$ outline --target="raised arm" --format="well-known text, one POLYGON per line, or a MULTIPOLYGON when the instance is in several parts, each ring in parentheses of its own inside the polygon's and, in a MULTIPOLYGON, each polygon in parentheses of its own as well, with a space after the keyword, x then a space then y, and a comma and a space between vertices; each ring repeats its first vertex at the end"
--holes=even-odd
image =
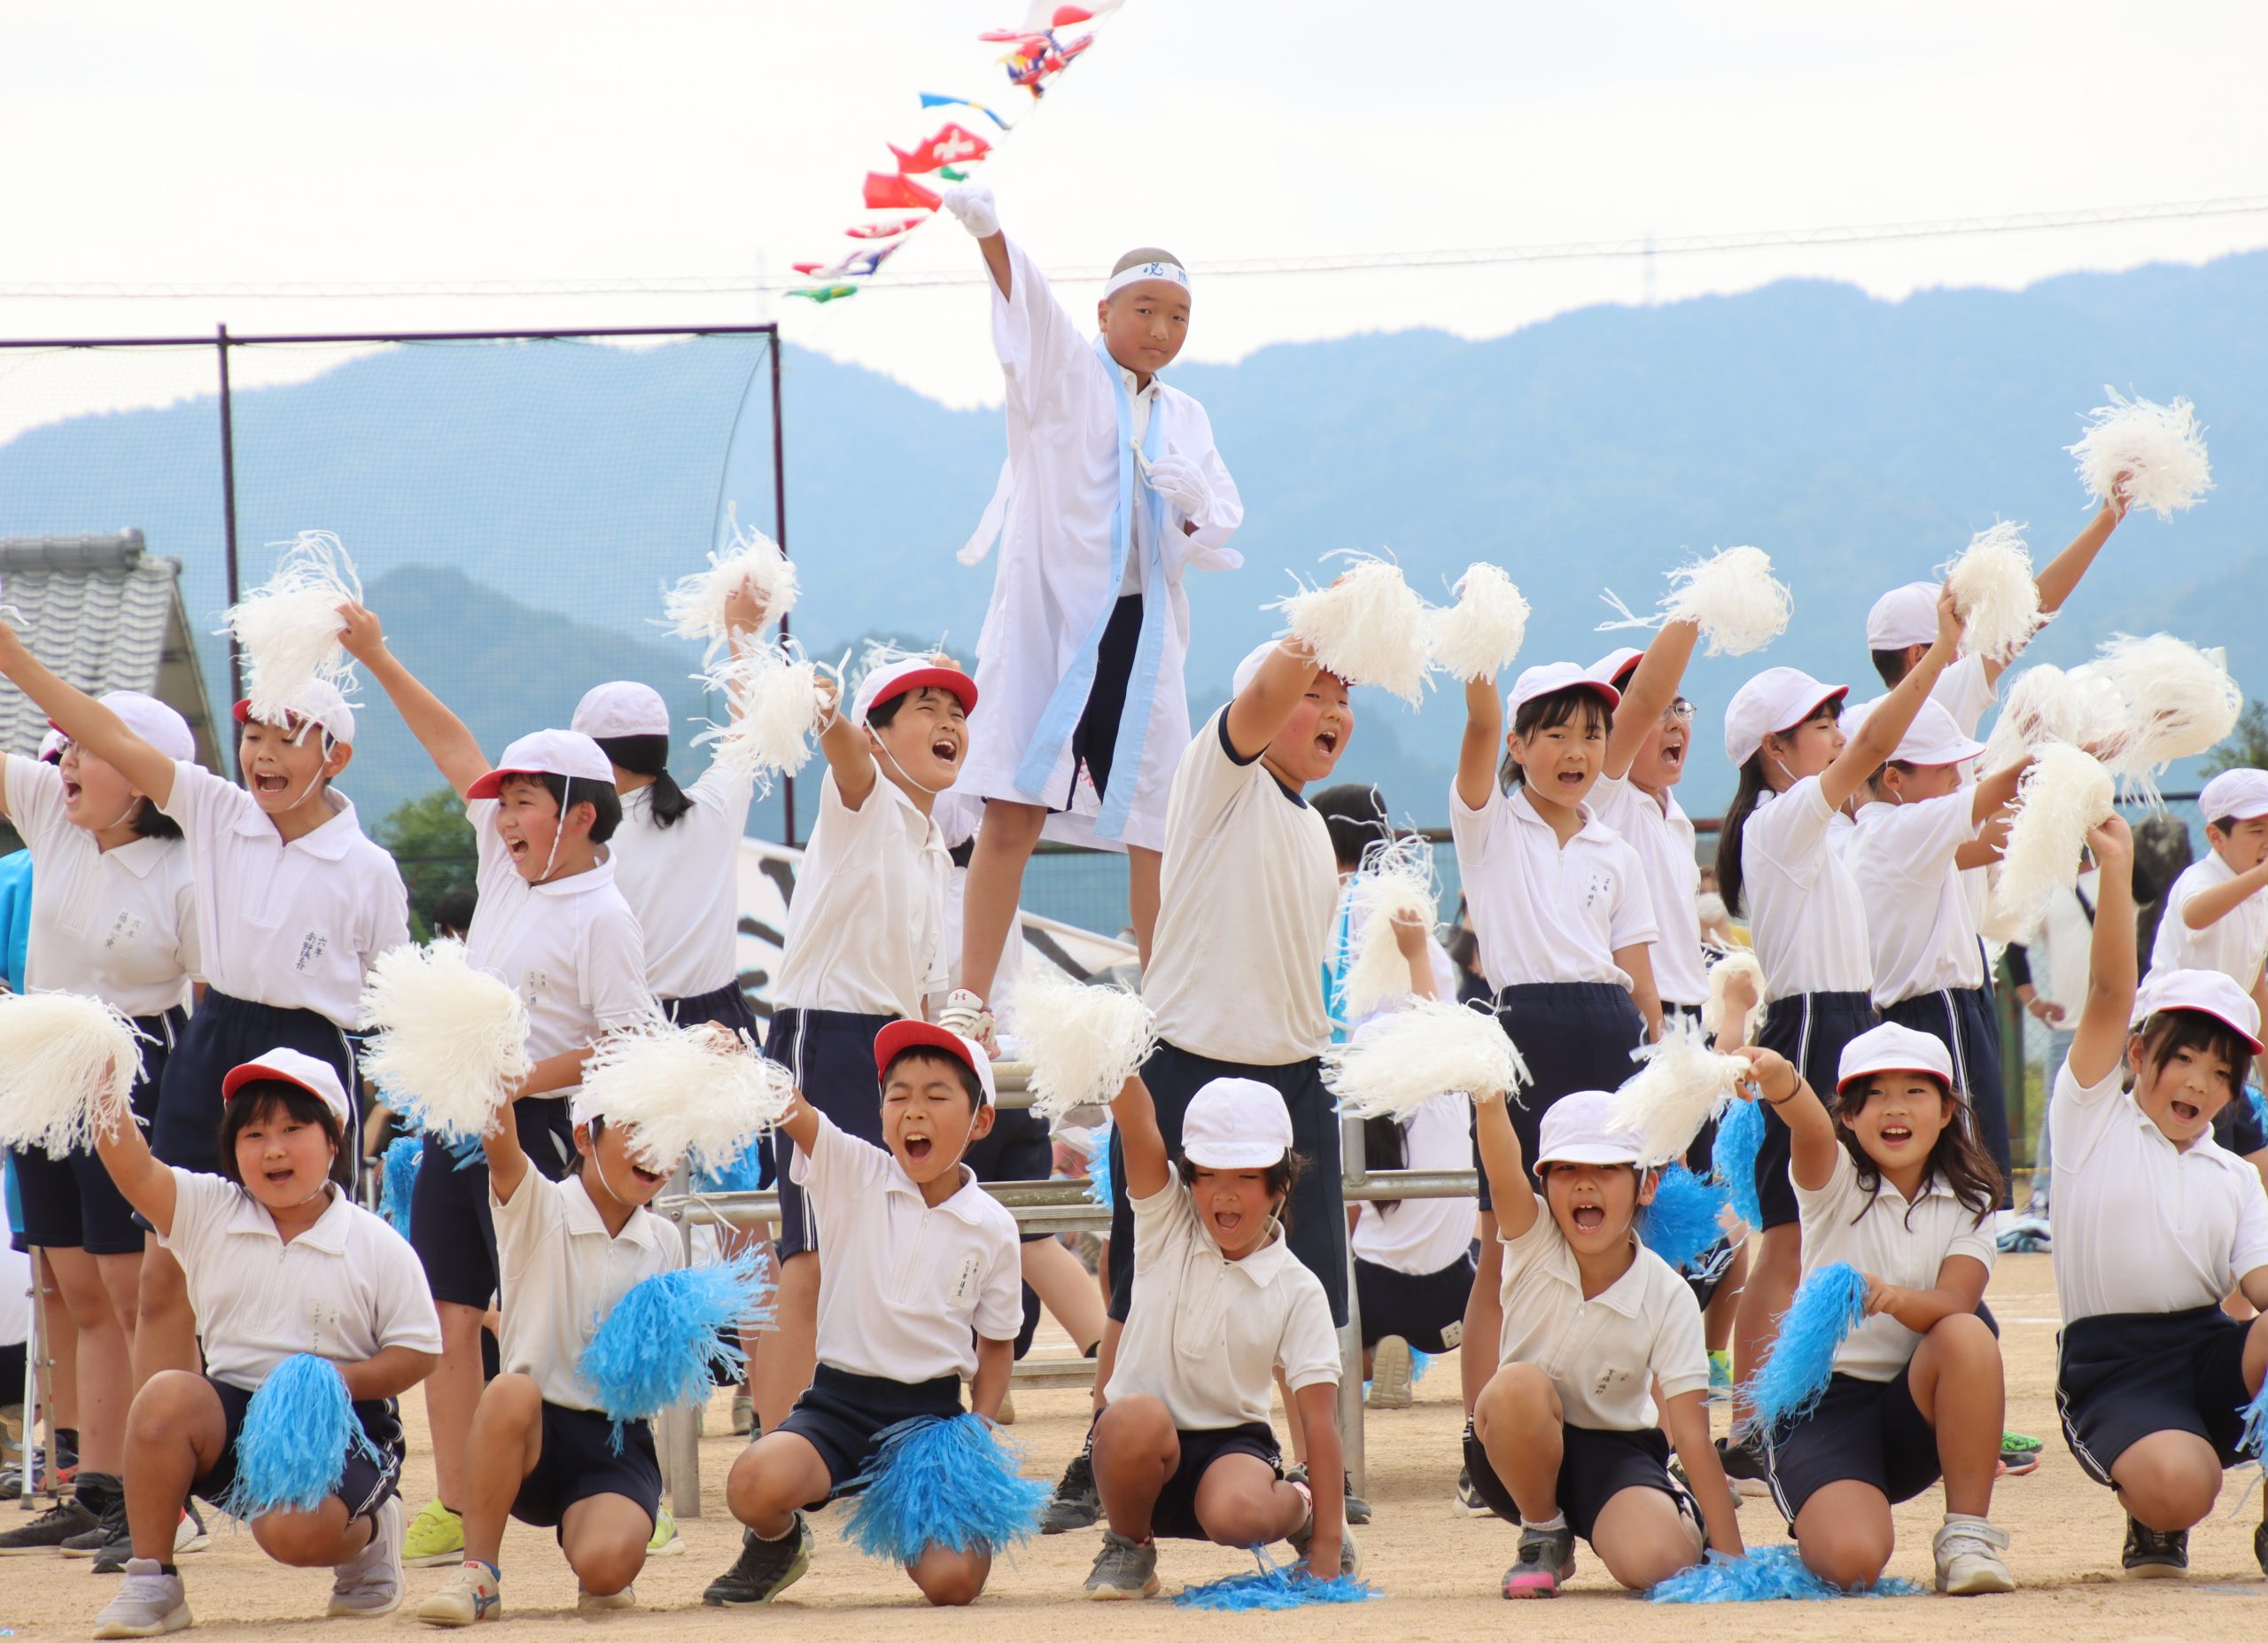
POLYGON ((1003 300, 1013 300, 1012 264, 1006 238, 999 223, 996 202, 990 190, 980 184, 966 184, 949 190, 943 203, 976 240, 982 259, 1003 300))
POLYGON ((1938 627, 1936 639, 1908 674, 1868 713, 1863 723, 1821 777, 1821 791, 1830 807, 1839 810, 1895 751, 1942 674, 1956 656, 1963 624, 1954 608, 1949 588, 1940 587, 1936 611, 1938 627))
POLYGON ((108 707, 66 681, 32 655, 11 626, 0 620, 0 673, 16 685, 65 735, 117 769, 135 790, 145 794, 162 810, 171 797, 175 771, 173 760, 128 728, 108 707))
POLYGON ((520 1144, 513 1115, 508 1107, 499 1113, 481 1139, 489 1170, 491 1189, 498 1203, 509 1203, 524 1180, 530 1163, 520 1144))
MULTIPOLYGON (((2128 475, 2121 473, 2114 482, 2112 498, 2106 500, 2078 534, 2035 576, 2042 616, 2052 616, 2059 611, 2124 517, 2129 505, 2125 494, 2128 475)), ((2013 660, 2013 657, 1999 661, 1986 660, 1985 676, 1988 682, 1995 682, 2013 660)))
POLYGON ((1285 725, 1313 685, 1319 671, 1311 650, 1296 638, 1286 638, 1261 663, 1253 678, 1226 709, 1228 739, 1240 759, 1257 759, 1285 725))
POLYGON ((119 1192, 162 1238, 171 1235, 177 1200, 176 1182, 171 1170, 154 1157, 137 1123, 122 1116, 96 1135, 97 1154, 119 1192))
POLYGON ((1828 1185, 1840 1145, 1832 1118, 1818 1097, 1791 1063, 1776 1052, 1760 1047, 1743 1046, 1731 1052, 1751 1063, 1751 1079, 1736 1091, 1742 1098, 1762 1100, 1790 1128, 1791 1140, 1790 1174, 1795 1185, 1806 1191, 1816 1191, 1828 1185))
POLYGON ((1972 790, 1971 822, 1977 830, 1975 837, 1961 845, 1955 852, 1955 865, 1964 870, 1990 865, 2000 859, 2005 848, 2010 810, 2023 774, 2031 767, 2031 756, 2027 753, 2016 763, 1978 782, 1972 790))
POLYGON ((1497 763, 1503 744, 1503 705, 1493 677, 1465 681, 1466 719, 1460 743, 1456 785, 1456 797, 1466 809, 1477 811, 1486 807, 1495 790, 1497 763))
POLYGON ((816 682, 825 705, 825 718, 819 737, 819 748, 836 783, 837 791, 846 809, 858 811, 880 778, 864 725, 854 725, 842 708, 840 684, 822 673, 816 682))
POLYGON ((1111 1103, 1115 1126, 1130 1199, 1147 1198, 1164 1188, 1170 1181, 1170 1160, 1157 1119, 1153 1098, 1138 1075, 1129 1078, 1111 1103))
POLYGON ((469 728, 391 652, 386 645, 378 617, 363 606, 350 603, 338 608, 347 625, 342 638, 343 646, 382 687, 436 767, 461 799, 492 768, 469 728))
POLYGON ((1529 1181, 1519 1138, 1509 1117, 1507 1092, 1474 1092, 1475 1134, 1501 1234, 1506 1240, 1520 1238, 1534 1226, 1540 1211, 1535 1190, 1529 1181))
POLYGON ((2268 886, 2268 861, 2262 862, 2224 883, 2192 893, 2181 904, 2178 912, 2183 924, 2190 930, 2202 930, 2223 919, 2254 895, 2268 886))
POLYGON ((1640 661, 1615 712, 1603 772, 1617 780, 1627 775, 1646 738, 1676 697, 1699 634, 1698 624, 1688 618, 1669 620, 1655 635, 1640 661))
POLYGON ((2123 1058, 2138 982, 2138 946, 2132 886, 2133 853, 2132 832, 2124 820, 2114 814, 2088 833, 2088 845, 2100 869, 2085 995, 2067 1062, 2081 1089, 2095 1086, 2115 1071, 2123 1058))

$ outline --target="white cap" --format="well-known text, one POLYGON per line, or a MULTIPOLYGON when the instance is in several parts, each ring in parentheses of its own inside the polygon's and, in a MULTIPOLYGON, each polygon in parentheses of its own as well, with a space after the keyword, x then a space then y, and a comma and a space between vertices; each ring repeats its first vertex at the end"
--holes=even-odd
POLYGON ((641 681, 617 681, 594 687, 583 697, 573 714, 571 728, 595 739, 669 734, 671 727, 667 707, 658 691, 641 681))
POLYGON ((1845 1045, 1839 1058, 1837 1086, 1838 1092, 1856 1081, 1884 1072, 1915 1072, 1931 1075, 1951 1090, 1955 1086, 1951 1055, 1944 1043, 1930 1034, 1895 1023, 1883 1023, 1857 1036, 1845 1045))
POLYGON ((2138 991, 2132 1018, 2136 1024, 2162 1011, 2178 1010, 2199 1013, 2212 1016, 2240 1033, 2256 1055, 2263 1053, 2258 1008, 2252 998, 2231 978, 2219 970, 2186 969, 2153 970, 2138 991))
POLYGON ((223 1078, 221 1091, 224 1102, 233 1097, 245 1084, 261 1079, 272 1079, 294 1085, 320 1099, 332 1111, 350 1145, 359 1144, 353 1134, 352 1109, 335 1069, 328 1063, 291 1048, 278 1047, 230 1070, 223 1078))
POLYGON ((1182 1132, 1182 1156, 1195 1167, 1221 1170, 1267 1169, 1281 1162, 1292 1151, 1293 1137, 1290 1117, 1280 1093, 1270 1085, 1251 1078, 1223 1078, 1211 1080, 1199 1089, 1184 1111, 1182 1132))
POLYGON ((99 699, 135 734, 168 759, 177 762, 193 760, 195 754, 194 738, 186 719, 172 706, 140 692, 120 690, 107 693, 99 699))
POLYGON ((490 799, 498 797, 505 778, 511 775, 551 775, 614 787, 614 767, 590 736, 572 730, 545 729, 520 737, 509 745, 498 765, 467 789, 467 799, 490 799))
POLYGON ((1781 733, 1802 723, 1825 704, 1845 697, 1849 687, 1826 685, 1796 667, 1778 666, 1764 670, 1742 686, 1727 706, 1725 726, 1725 749, 1732 763, 1739 767, 1757 753, 1766 735, 1781 733))
POLYGON ((880 666, 869 671, 858 686, 852 707, 852 722, 866 724, 875 707, 910 691, 930 686, 945 689, 958 697, 965 713, 973 712, 978 697, 975 681, 959 666, 926 657, 916 657, 880 666))
POLYGON ((1644 654, 1643 650, 1627 646, 1615 649, 1592 665, 1587 671, 1591 678, 1619 689, 1618 678, 1642 659, 1644 654))
POLYGON ((2268 770, 2243 767, 2224 771, 2207 782, 2199 798, 2199 810, 2209 824, 2226 818, 2241 821, 2268 814, 2268 770))
POLYGON ((1643 1142, 1635 1133, 1616 1128, 1613 1122, 1614 1096, 1604 1091, 1584 1090, 1563 1095, 1542 1115, 1537 1155, 1531 1168, 1539 1175, 1545 1165, 1554 1163, 1638 1165, 1642 1158, 1643 1142))
POLYGON ((1619 704, 1620 691, 1578 664, 1556 661, 1532 666, 1520 673, 1507 697, 1507 718, 1514 718, 1524 705, 1539 697, 1569 689, 1582 689, 1601 696, 1610 711, 1619 704))
POLYGON ((1912 645, 1933 643, 1938 633, 1937 604, 1939 593, 1938 583, 1913 582, 1891 589, 1873 604, 1867 618, 1867 642, 1869 650, 1900 650, 1912 645))
MULTIPOLYGON (((315 678, 292 693, 287 711, 292 718, 319 725, 337 743, 352 745, 354 740, 355 722, 353 710, 337 687, 323 680, 315 678)), ((235 703, 232 715, 239 725, 249 721, 251 704, 247 698, 235 703)), ((288 729, 296 728, 287 723, 284 728, 288 729)))
MULTIPOLYGON (((1891 758, 1892 761, 1926 767, 1957 764, 1977 757, 1984 751, 1984 744, 1962 734, 1949 712, 1936 701, 1926 698, 1891 758)), ((1845 725, 1847 734, 1856 735, 1856 725, 1845 725)))
POLYGON ((52 762, 59 759, 64 750, 70 745, 70 740, 59 728, 50 728, 40 743, 36 758, 42 762, 52 762))
POLYGON ((997 1087, 990 1059, 975 1041, 936 1024, 913 1019, 902 1019, 887 1024, 876 1035, 874 1052, 878 1080, 885 1077, 890 1063, 908 1049, 925 1048, 938 1050, 967 1065, 976 1075, 985 1105, 997 1106, 997 1087))

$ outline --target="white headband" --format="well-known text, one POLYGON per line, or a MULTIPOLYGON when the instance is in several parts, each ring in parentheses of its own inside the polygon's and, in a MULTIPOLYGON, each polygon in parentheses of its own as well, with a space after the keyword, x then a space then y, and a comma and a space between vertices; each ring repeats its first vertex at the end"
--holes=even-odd
POLYGON ((1177 262, 1153 261, 1133 265, 1112 276, 1107 284, 1103 294, 1106 300, 1128 285, 1147 280, 1163 280, 1177 284, 1185 291, 1191 287, 1187 271, 1177 262))

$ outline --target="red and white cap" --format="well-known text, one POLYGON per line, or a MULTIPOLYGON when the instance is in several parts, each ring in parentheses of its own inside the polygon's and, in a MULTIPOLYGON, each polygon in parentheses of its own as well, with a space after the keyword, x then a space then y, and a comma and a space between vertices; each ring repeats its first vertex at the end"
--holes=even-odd
POLYGON ((1839 1058, 1837 1086, 1838 1093, 1855 1082, 1877 1074, 1899 1072, 1928 1074, 1940 1081, 1950 1092, 1954 1086, 1953 1065, 1947 1047, 1934 1036, 1897 1023, 1884 1023, 1855 1037, 1845 1045, 1839 1058))
POLYGON ((1880 597, 1869 610, 1866 627, 1868 646, 1870 650, 1901 650, 1915 644, 1930 644, 1935 641, 1938 627, 1936 610, 1939 591, 1938 584, 1915 581, 1893 588, 1880 597))
POLYGON ((50 763, 59 761, 64 751, 70 745, 70 740, 60 729, 51 726, 39 744, 37 758, 40 762, 50 763))
POLYGON ((1588 671, 1591 678, 1620 690, 1622 680, 1644 656, 1643 650, 1628 646, 1617 648, 1593 664, 1588 671))
POLYGON ((594 687, 580 699, 571 722, 571 729, 595 739, 670 734, 671 726, 668 710, 660 692, 640 681, 617 681, 594 687))
POLYGON ((1544 1166, 1556 1162, 1598 1165, 1640 1164, 1644 1149, 1636 1133, 1615 1127, 1613 1117, 1614 1097, 1604 1091, 1574 1091, 1555 1102, 1543 1116, 1533 1171, 1540 1175, 1544 1166))
POLYGON ((1583 689, 1601 697, 1610 710, 1619 705, 1620 691, 1590 670, 1568 661, 1536 665, 1521 672, 1507 697, 1507 718, 1516 717, 1522 705, 1539 697, 1569 689, 1583 689))
MULTIPOLYGON (((1949 712, 1938 702, 1925 699, 1905 735, 1891 756, 1891 761, 1924 767, 1941 767, 1966 762, 1984 751, 1984 744, 1962 734, 1949 712)), ((1847 733, 1856 735, 1856 725, 1846 726, 1847 733)))
POLYGON ((2137 1024, 2164 1010, 2189 1011, 2212 1016, 2240 1034, 2256 1056, 2263 1052, 2259 1009, 2252 998, 2229 977, 2218 970, 2185 969, 2151 971, 2137 993, 2132 1021, 2137 1024))
POLYGON ((2210 824, 2225 819, 2243 821, 2268 814, 2268 771, 2248 767, 2222 771, 2205 784, 2197 801, 2200 813, 2210 824))
POLYGON ((991 1063, 978 1044, 943 1026, 920 1020, 902 1019, 889 1023, 876 1036, 874 1049, 878 1080, 886 1078, 889 1063, 909 1049, 925 1048, 938 1051, 967 1065, 976 1075, 985 1105, 997 1107, 997 1090, 991 1063))
POLYGON ((919 656, 885 664, 869 671, 858 686, 852 705, 852 722, 866 724, 875 707, 910 691, 930 687, 944 689, 957 697, 965 713, 973 712, 978 699, 974 678, 957 666, 919 656))
POLYGON ((353 1121, 351 1107, 335 1069, 328 1063, 291 1048, 278 1047, 230 1070, 223 1078, 221 1091, 224 1102, 234 1097, 245 1084, 263 1079, 279 1081, 296 1086, 321 1100, 338 1121, 343 1134, 351 1134, 353 1121))
POLYGON ((1281 1094, 1270 1086, 1255 1079, 1231 1077, 1211 1079, 1196 1092, 1184 1115, 1181 1154, 1192 1165, 1214 1170, 1265 1170, 1282 1162, 1294 1144, 1292 1123, 1281 1094))
POLYGON ((1784 732, 1804 722, 1828 703, 1839 701, 1848 695, 1848 686, 1824 684, 1798 668, 1777 666, 1762 671, 1742 686, 1726 707, 1725 747, 1731 762, 1738 767, 1757 753, 1765 736, 1784 732))
POLYGON ((467 789, 467 799, 492 799, 498 797, 506 776, 550 775, 614 787, 614 767, 590 736, 573 730, 544 729, 519 738, 509 745, 498 765, 467 789))
MULTIPOLYGON (((293 693, 287 708, 287 719, 282 728, 296 732, 301 724, 311 723, 322 728, 338 744, 353 745, 356 721, 352 709, 336 686, 322 679, 310 680, 293 693)), ((240 724, 249 722, 251 704, 248 698, 234 703, 233 718, 240 724)))

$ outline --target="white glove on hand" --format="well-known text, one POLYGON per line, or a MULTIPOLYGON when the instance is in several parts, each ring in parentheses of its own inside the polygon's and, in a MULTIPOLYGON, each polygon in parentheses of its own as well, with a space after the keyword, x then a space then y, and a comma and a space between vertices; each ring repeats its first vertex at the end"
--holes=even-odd
POLYGON ((980 184, 961 184, 952 188, 943 196, 943 206, 956 217, 973 237, 982 239, 999 233, 1001 230, 994 197, 990 190, 980 184))
POLYGON ((1201 467, 1187 457, 1173 452, 1148 464, 1146 478, 1149 486, 1190 519, 1201 520, 1207 516, 1215 498, 1201 467))

